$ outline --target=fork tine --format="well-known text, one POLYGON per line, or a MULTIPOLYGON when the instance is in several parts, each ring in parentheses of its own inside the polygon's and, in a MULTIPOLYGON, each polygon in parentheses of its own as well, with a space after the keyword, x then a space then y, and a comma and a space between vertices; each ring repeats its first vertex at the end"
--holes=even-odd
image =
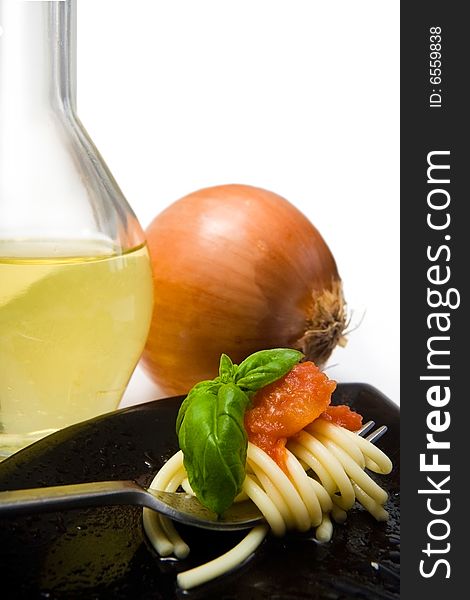
POLYGON ((358 431, 357 429, 356 434, 361 436, 364 437, 375 425, 375 421, 367 421, 358 431))
POLYGON ((383 425, 370 434, 366 437, 367 440, 372 443, 376 443, 386 432, 388 428, 387 427, 386 425, 383 425))

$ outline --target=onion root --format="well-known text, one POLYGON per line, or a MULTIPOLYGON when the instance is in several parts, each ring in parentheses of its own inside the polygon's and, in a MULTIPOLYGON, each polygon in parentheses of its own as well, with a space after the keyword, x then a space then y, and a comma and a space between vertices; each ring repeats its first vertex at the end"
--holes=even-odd
POLYGON ((346 306, 344 299, 341 281, 332 281, 331 290, 326 289, 320 294, 312 292, 312 307, 310 311, 311 317, 307 319, 305 334, 293 344, 294 348, 300 350, 305 356, 305 360, 313 360, 319 367, 323 366, 337 345, 344 347, 347 342, 345 335, 345 330, 348 324, 346 306))

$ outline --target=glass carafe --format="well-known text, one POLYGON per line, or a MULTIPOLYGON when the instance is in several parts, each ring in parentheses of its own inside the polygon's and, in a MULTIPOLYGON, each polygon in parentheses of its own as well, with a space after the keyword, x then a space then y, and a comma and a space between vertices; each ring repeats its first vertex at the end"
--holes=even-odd
POLYGON ((0 458, 55 430, 116 408, 143 349, 148 331, 152 307, 151 269, 143 231, 115 181, 76 115, 75 83, 76 0, 54 1, 0 0, 0 458))

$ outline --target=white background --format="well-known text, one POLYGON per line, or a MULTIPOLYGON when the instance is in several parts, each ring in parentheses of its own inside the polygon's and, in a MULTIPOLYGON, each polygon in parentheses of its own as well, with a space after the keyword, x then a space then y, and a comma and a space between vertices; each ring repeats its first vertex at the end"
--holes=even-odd
MULTIPOLYGON (((144 227, 169 203, 201 187, 226 183, 253 184, 280 193, 304 212, 322 233, 336 258, 352 319, 348 347, 334 351, 328 374, 339 381, 358 381, 372 383, 398 404, 399 400, 399 112, 398 2, 295 0, 78 0, 78 105, 81 118, 144 227)), ((162 395, 138 368, 124 397, 122 406, 149 400, 162 395)))

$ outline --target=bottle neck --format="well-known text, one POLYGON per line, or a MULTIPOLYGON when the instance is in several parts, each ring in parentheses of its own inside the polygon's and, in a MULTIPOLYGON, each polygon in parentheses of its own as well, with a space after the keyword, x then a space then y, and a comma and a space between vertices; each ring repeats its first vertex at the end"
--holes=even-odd
POLYGON ((4 123, 40 117, 45 113, 67 111, 75 111, 76 95, 76 0, 56 1, 0 0, 0 122, 4 123))

